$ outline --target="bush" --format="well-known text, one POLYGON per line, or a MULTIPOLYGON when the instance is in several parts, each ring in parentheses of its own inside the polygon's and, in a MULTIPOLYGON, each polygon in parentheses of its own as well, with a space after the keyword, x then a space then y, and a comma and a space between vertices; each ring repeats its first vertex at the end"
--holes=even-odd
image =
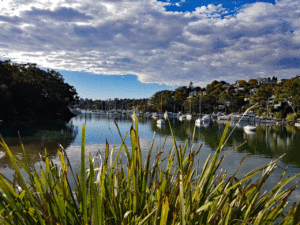
POLYGON ((283 116, 282 112, 274 112, 273 115, 275 118, 282 119, 283 117, 283 116))
POLYGON ((294 114, 290 114, 287 116, 287 120, 290 121, 296 120, 298 118, 297 114, 293 113, 294 114))

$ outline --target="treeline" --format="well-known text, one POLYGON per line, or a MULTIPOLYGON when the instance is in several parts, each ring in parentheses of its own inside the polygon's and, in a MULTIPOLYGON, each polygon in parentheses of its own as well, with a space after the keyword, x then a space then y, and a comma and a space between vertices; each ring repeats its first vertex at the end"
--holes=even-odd
POLYGON ((8 60, 6 61, 0 61, 0 96, 1 102, 0 119, 22 119, 45 118, 59 118, 66 119, 71 117, 72 115, 68 107, 79 99, 74 87, 64 82, 62 75, 58 72, 51 70, 44 71, 36 67, 36 64, 26 63, 28 64, 22 64, 12 63, 8 60))
POLYGON ((145 99, 117 99, 101 100, 81 99, 77 107, 84 109, 96 109, 109 110, 113 109, 132 110, 133 108, 145 112, 162 111, 190 113, 210 113, 220 111, 228 114, 234 112, 243 112, 252 105, 257 104, 256 108, 253 111, 263 116, 269 115, 279 118, 284 118, 290 113, 297 113, 300 108, 300 82, 299 75, 293 78, 282 82, 259 83, 257 79, 251 79, 248 81, 240 80, 233 84, 229 84, 224 81, 214 81, 203 88, 199 87, 194 87, 192 82, 187 86, 183 86, 179 87, 173 91, 167 90, 163 90, 155 93, 151 98, 145 99))

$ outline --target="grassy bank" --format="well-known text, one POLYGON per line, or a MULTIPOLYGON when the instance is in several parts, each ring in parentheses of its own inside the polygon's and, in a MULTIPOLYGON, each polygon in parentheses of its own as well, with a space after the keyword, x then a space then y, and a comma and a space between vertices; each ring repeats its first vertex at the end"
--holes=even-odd
POLYGON ((188 142, 183 146, 177 145, 173 135, 171 149, 163 149, 157 154, 153 152, 153 144, 146 156, 142 157, 142 151, 140 147, 138 127, 138 120, 130 130, 131 146, 126 146, 125 141, 127 134, 123 137, 119 131, 122 144, 117 150, 117 155, 113 160, 109 145, 107 142, 104 156, 98 155, 94 158, 89 155, 89 164, 85 166, 85 125, 82 129, 81 166, 78 176, 72 169, 66 153, 63 148, 58 150, 60 165, 55 165, 49 157, 43 157, 45 166, 38 171, 26 164, 26 157, 21 161, 12 154, 9 148, 2 139, 1 145, 6 151, 16 171, 14 179, 9 180, 0 174, 0 224, 65 224, 87 224, 91 225, 106 224, 247 224, 297 224, 300 219, 300 204, 295 203, 287 210, 287 204, 288 198, 295 189, 298 183, 290 184, 299 174, 292 177, 285 177, 285 170, 278 179, 278 184, 266 193, 262 191, 270 175, 276 168, 276 164, 281 158, 253 170, 246 174, 240 180, 236 177, 239 167, 232 176, 228 177, 225 171, 220 169, 223 158, 218 156, 226 144, 229 122, 226 127, 217 149, 213 155, 208 157, 204 165, 196 165, 196 156, 201 153, 200 149, 187 148, 188 142), (126 163, 120 163, 120 155, 123 150, 126 156, 126 163), (262 174, 256 182, 251 180, 256 174, 262 174), (161 158, 163 152, 169 151, 168 158, 161 158), (71 180, 75 182, 75 187, 71 187, 71 180), (26 173, 26 179, 21 175, 26 173), (20 169, 26 171, 21 173, 20 169))

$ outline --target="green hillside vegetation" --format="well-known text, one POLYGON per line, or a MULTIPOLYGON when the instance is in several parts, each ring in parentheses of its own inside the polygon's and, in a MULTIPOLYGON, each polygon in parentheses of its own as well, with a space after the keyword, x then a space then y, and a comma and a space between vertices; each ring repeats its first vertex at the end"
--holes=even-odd
POLYGON ((74 87, 64 82, 64 80, 61 74, 53 70, 44 71, 36 67, 36 64, 20 64, 12 63, 9 61, 0 61, 0 94, 1 104, 0 119, 21 119, 44 118, 69 118, 73 115, 68 108, 73 103, 78 99, 77 93, 74 87))

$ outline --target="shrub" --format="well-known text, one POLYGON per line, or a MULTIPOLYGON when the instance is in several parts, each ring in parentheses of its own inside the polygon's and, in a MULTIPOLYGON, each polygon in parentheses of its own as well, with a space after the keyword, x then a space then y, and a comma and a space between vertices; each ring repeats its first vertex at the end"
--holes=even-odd
POLYGON ((287 117, 288 122, 289 121, 292 121, 296 119, 297 119, 298 115, 297 117, 297 114, 293 113, 294 114, 289 114, 287 117))

